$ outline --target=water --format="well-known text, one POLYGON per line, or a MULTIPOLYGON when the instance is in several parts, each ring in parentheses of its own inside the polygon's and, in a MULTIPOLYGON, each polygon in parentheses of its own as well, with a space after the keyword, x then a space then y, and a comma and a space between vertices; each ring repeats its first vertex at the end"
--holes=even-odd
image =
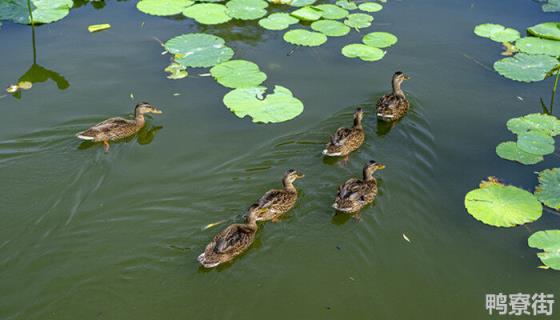
MULTIPOLYGON (((499 142, 513 138, 504 127, 508 118, 539 111, 538 97, 548 97, 551 80, 528 85, 506 80, 488 69, 499 57, 500 47, 471 33, 476 24, 493 21, 519 29, 558 18, 558 14, 544 14, 536 3, 527 0, 421 1, 390 1, 376 17, 372 30, 391 31, 401 40, 380 63, 367 63, 342 57, 338 51, 344 44, 359 41, 359 33, 343 39, 331 38, 325 46, 313 49, 299 48, 290 56, 291 46, 282 41, 280 32, 268 32, 251 23, 204 27, 180 19, 151 17, 136 10, 135 1, 109 2, 101 11, 88 4, 72 11, 66 19, 36 29, 36 62, 60 83, 49 81, 36 85, 19 98, 1 97, 2 123, 0 130, 0 251, 0 319, 279 319, 290 318, 323 319, 372 318, 383 319, 484 319, 484 295, 488 293, 543 292, 559 295, 556 273, 535 268, 541 264, 526 242, 532 231, 560 228, 560 218, 547 212, 536 224, 506 230, 488 227, 471 218, 463 208, 463 195, 490 174, 532 191, 537 180, 533 172, 558 165, 554 155, 532 168, 499 159, 493 150, 499 142), (256 125, 237 118, 220 103, 227 90, 195 69, 191 78, 175 81, 166 79, 162 70, 169 62, 158 42, 186 32, 208 32, 223 36, 239 58, 255 61, 269 77, 265 85, 284 85, 306 104, 304 113, 293 121, 274 125, 256 125), (281 223, 262 225, 254 246, 234 263, 211 271, 201 270, 194 259, 223 225, 202 231, 203 226, 221 220, 238 221, 244 210, 268 189, 279 186, 282 172, 289 168, 299 169, 307 175, 296 183, 301 195, 298 204, 281 223), (122 116, 131 112, 135 101, 147 100, 165 111, 151 120, 140 138, 113 145, 106 155, 100 146, 81 145, 72 134, 109 116, 122 116), (388 165, 380 174, 380 194, 375 204, 363 211, 361 221, 334 216, 330 207, 339 184, 361 172, 362 164, 373 158, 388 165), (366 108, 367 143, 344 166, 323 160, 319 153, 335 128, 351 123, 352 112, 358 105, 366 108), (413 105, 406 118, 384 135, 372 117, 374 101, 389 89, 390 75, 400 69, 414 78, 404 85, 413 105), (112 23, 113 29, 89 35, 88 24, 112 23)), ((0 83, 5 86, 15 82, 34 62, 30 27, 4 22, 1 31, 0 83)))

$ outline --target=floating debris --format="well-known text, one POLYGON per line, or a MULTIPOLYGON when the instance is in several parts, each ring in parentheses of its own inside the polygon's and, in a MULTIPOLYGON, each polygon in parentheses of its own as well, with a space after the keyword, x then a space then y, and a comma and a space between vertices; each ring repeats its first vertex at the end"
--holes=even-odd
POLYGON ((109 24, 98 24, 96 25, 92 25, 88 26, 88 31, 91 33, 103 31, 111 28, 111 25, 109 24))
POLYGON ((32 83, 28 81, 22 81, 17 84, 13 85, 10 85, 6 90, 6 92, 12 94, 18 92, 22 90, 28 90, 32 88, 32 83))
POLYGON ((403 233, 402 235, 404 239, 405 240, 410 243, 411 242, 410 239, 406 236, 407 235, 403 233))
POLYGON ((203 227, 202 230, 206 230, 221 224, 225 222, 227 220, 222 220, 217 222, 211 223, 203 227))

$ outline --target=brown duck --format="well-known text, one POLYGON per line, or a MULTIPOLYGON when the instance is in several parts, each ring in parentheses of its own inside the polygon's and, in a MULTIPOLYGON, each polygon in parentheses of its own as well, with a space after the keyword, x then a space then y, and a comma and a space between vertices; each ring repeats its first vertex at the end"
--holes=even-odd
POLYGON ((231 260, 248 249, 254 241, 258 226, 256 222, 258 213, 259 211, 258 204, 254 204, 249 208, 249 212, 246 218, 246 223, 242 224, 232 224, 216 235, 210 243, 206 247, 204 252, 197 257, 199 263, 206 268, 212 268, 231 260))
POLYGON ((293 183, 296 180, 305 176, 293 169, 289 169, 284 175, 283 180, 284 189, 273 189, 265 193, 258 201, 259 212, 257 218, 258 221, 265 221, 272 220, 273 222, 277 222, 279 217, 291 209, 295 204, 298 196, 297 191, 293 183))
POLYGON ((399 71, 394 74, 392 80, 392 92, 381 97, 377 103, 377 119, 388 122, 395 121, 403 117, 407 112, 409 108, 409 103, 404 93, 401 88, 401 83, 411 78, 399 71))
POLYGON ((334 157, 339 156, 343 156, 347 157, 350 153, 358 149, 363 144, 365 137, 364 131, 362 126, 363 110, 359 107, 354 114, 354 122, 352 128, 340 128, 331 136, 331 140, 323 151, 323 155, 334 157))
POLYGON ((145 124, 144 114, 146 113, 161 114, 162 112, 146 102, 143 102, 136 105, 135 110, 135 119, 126 119, 118 117, 108 119, 84 131, 77 133, 76 137, 83 140, 87 140, 95 142, 103 142, 105 151, 109 151, 109 141, 113 141, 125 138, 136 134, 145 124))
POLYGON ((378 192, 377 182, 375 177, 373 175, 376 170, 383 169, 386 167, 385 166, 372 160, 365 165, 363 169, 363 180, 359 180, 355 178, 351 178, 339 187, 335 202, 332 207, 338 211, 346 213, 354 213, 358 212, 366 205, 373 202, 378 192))

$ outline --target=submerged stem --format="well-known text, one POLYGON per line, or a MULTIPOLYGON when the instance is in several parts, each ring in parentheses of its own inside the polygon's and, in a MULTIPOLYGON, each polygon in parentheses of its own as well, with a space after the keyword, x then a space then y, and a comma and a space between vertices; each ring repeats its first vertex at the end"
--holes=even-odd
POLYGON ((557 87, 559 80, 560 72, 560 68, 556 73, 556 77, 552 92, 550 106, 550 113, 552 114, 553 107, 555 100, 555 98, 557 87))

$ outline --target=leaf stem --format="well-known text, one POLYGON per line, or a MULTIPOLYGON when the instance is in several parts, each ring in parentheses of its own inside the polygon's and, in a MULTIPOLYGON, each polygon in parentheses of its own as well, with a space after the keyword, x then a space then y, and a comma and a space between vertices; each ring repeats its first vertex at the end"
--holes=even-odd
POLYGON ((550 106, 550 112, 552 115, 553 104, 554 106, 556 92, 559 80, 560 72, 560 68, 556 73, 556 77, 552 92, 550 106))

